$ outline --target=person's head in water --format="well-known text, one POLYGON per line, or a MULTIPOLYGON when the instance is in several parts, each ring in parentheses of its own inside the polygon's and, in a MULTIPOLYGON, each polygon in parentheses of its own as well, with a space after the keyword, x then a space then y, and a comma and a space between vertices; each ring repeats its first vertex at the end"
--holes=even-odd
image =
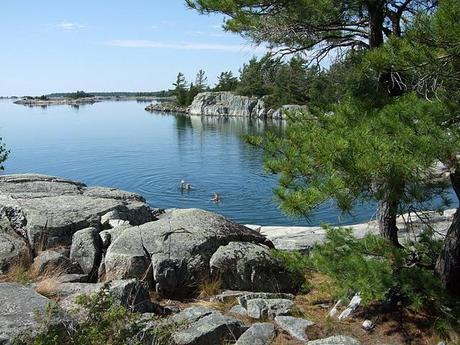
POLYGON ((191 190, 192 188, 191 184, 187 183, 185 180, 181 180, 180 187, 183 190, 191 190))
POLYGON ((213 194, 213 198, 211 200, 216 203, 220 202, 220 197, 219 193, 215 192, 213 194))

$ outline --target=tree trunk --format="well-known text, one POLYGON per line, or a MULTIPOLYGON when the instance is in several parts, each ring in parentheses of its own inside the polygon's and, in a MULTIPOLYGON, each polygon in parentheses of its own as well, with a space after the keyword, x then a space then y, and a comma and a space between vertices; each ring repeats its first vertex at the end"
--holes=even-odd
POLYGON ((395 246, 400 246, 398 239, 398 229, 396 223, 397 214, 398 208, 398 202, 391 200, 380 200, 378 207, 378 223, 380 235, 385 238, 392 242, 395 246))
POLYGON ((381 46, 384 42, 384 35, 383 31, 384 19, 384 1, 380 0, 369 0, 367 5, 368 9, 369 17, 369 45, 370 49, 376 48, 381 46))
MULTIPOLYGON (((439 258, 436 266, 436 270, 442 281, 444 286, 450 291, 456 295, 460 295, 460 206, 456 212, 452 223, 449 229, 439 258)), ((458 168, 455 172, 450 174, 451 183, 458 199, 460 200, 460 171, 458 168)))

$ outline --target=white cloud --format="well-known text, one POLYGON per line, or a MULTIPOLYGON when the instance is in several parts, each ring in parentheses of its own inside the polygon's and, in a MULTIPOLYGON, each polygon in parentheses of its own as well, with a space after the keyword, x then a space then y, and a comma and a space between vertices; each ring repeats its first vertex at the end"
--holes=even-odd
POLYGON ((217 37, 228 37, 229 35, 223 32, 213 32, 195 31, 186 31, 185 34, 191 36, 198 36, 217 37))
POLYGON ((217 51, 232 52, 267 52, 266 48, 258 46, 242 45, 213 44, 207 43, 186 43, 168 42, 145 40, 114 40, 103 43, 106 45, 115 47, 130 48, 145 48, 162 49, 185 50, 217 51))
POLYGON ((88 27, 87 26, 76 22, 64 21, 63 21, 55 25, 59 28, 65 31, 70 31, 74 32, 82 30, 88 27))

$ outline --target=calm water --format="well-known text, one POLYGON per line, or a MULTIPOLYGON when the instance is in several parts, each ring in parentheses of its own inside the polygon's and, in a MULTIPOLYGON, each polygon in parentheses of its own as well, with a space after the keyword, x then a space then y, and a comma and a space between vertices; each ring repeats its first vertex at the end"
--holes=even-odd
POLYGON ((374 207, 370 205, 360 207, 351 217, 342 217, 333 205, 325 205, 308 219, 291 219, 282 214, 273 198, 272 190, 276 183, 276 177, 267 175, 263 170, 261 153, 245 144, 240 138, 243 133, 262 133, 269 126, 261 121, 254 120, 189 117, 144 112, 145 103, 129 102, 109 102, 75 108, 64 106, 57 106, 45 108, 29 108, 13 104, 9 101, 0 101, 0 134, 11 151, 11 155, 5 166, 5 173, 18 173, 33 172, 59 176, 82 181, 87 184, 121 188, 142 194, 153 207, 166 208, 177 207, 181 208, 196 207, 218 212, 238 222, 265 225, 315 225, 325 222, 333 224, 341 223, 345 224, 369 220, 374 215, 374 207), (196 188, 188 193, 182 193, 178 187, 181 178, 189 182, 196 188), (210 200, 214 191, 221 193, 222 202, 216 206, 210 200))

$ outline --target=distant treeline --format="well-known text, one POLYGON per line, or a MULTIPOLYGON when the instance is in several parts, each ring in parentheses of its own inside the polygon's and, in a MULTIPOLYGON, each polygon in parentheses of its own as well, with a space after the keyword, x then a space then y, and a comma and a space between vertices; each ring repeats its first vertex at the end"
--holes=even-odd
MULTIPOLYGON (((173 96, 173 92, 169 90, 161 90, 163 91, 145 92, 93 92, 87 93, 92 96, 105 97, 169 97, 173 96)), ((72 97, 77 93, 73 92, 72 93, 53 93, 45 95, 48 97, 72 97)))
POLYGON ((186 106, 190 105, 197 94, 204 91, 231 91, 239 95, 246 96, 264 98, 265 103, 270 107, 275 108, 289 104, 305 105, 326 107, 339 101, 339 97, 342 83, 346 77, 348 68, 345 63, 335 63, 327 70, 323 69, 316 65, 311 65, 305 60, 298 56, 288 60, 267 55, 260 58, 253 58, 240 68, 238 76, 233 75, 232 71, 222 72, 217 79, 217 83, 213 86, 209 85, 204 71, 200 70, 197 74, 194 82, 187 81, 183 73, 179 73, 173 86, 172 94, 176 96, 177 105, 186 106))

